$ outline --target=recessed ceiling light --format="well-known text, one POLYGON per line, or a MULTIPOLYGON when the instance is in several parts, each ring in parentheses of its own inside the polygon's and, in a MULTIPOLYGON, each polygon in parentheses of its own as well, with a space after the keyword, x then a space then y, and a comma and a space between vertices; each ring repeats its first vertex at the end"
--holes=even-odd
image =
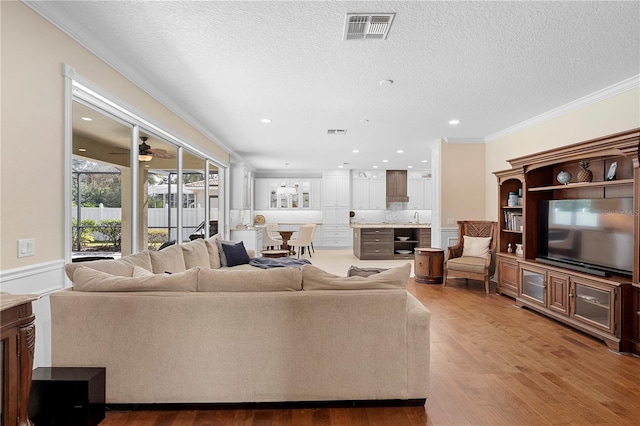
POLYGON ((382 160, 383 163, 386 163, 390 160, 388 160, 384 159, 386 160, 382 160))
POLYGON ((351 152, 355 153, 359 153, 360 151, 357 149, 355 149, 351 152))
POLYGON ((338 168, 343 168, 344 166, 343 165, 339 165, 338 168))
POLYGON ((414 167, 410 165, 411 166, 407 166, 408 169, 410 169, 414 167))
POLYGON ((358 121, 363 124, 368 124, 369 122, 369 120, 367 119, 362 119, 358 121))
POLYGON ((375 169, 376 168, 378 168, 378 166, 376 165, 371 166, 375 169))
POLYGON ((427 160, 421 160, 422 163, 426 163, 429 161, 427 160))
POLYGON ((396 152, 400 154, 404 152, 403 150, 397 150, 396 152))
POLYGON ((262 124, 263 123, 266 123, 267 124, 272 122, 272 120, 267 118, 265 118, 261 119, 262 124))
POLYGON ((453 119, 449 121, 450 126, 451 125, 455 125, 460 124, 461 121, 458 119, 453 119))
POLYGON ((93 121, 93 119, 89 117, 81 117, 81 120, 88 121, 93 121))
POLYGON ((85 152, 87 151, 86 148, 79 148, 78 151, 81 152, 85 152))
POLYGON ((384 79, 386 80, 382 80, 378 83, 382 86, 392 85, 394 82, 393 80, 389 79, 384 79))

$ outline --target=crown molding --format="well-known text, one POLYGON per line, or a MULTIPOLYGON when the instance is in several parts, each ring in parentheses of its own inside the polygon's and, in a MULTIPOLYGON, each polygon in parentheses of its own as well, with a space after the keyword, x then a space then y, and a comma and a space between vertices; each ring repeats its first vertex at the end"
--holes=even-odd
POLYGON ((521 131, 533 126, 550 120, 600 101, 604 100, 633 89, 640 87, 640 74, 639 74, 610 86, 556 108, 515 125, 487 136, 483 140, 489 142, 521 131))
POLYGON ((456 138, 447 137, 443 138, 444 142, 454 144, 466 144, 481 143, 485 143, 485 139, 483 138, 456 138))

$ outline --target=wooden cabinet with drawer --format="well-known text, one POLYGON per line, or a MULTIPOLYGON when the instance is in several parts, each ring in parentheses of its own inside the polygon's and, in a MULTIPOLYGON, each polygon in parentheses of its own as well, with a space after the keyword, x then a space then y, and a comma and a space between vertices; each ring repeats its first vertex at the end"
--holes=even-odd
POLYGON ((360 259, 388 259, 393 257, 394 249, 394 233, 392 228, 354 228, 354 254, 360 259))

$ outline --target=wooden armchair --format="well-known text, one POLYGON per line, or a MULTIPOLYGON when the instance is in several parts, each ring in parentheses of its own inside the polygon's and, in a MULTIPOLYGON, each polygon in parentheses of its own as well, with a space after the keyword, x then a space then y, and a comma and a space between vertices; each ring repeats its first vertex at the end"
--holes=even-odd
MULTIPOLYGON (((495 273, 496 259, 496 253, 498 229, 498 222, 486 221, 458 221, 459 232, 457 244, 448 248, 447 259, 444 265, 444 277, 443 286, 446 286, 448 276, 469 279, 483 280, 485 284, 485 292, 489 294, 490 284, 490 277, 495 273), (488 246, 478 247, 478 244, 486 243, 486 241, 480 240, 473 240, 474 248, 469 244, 466 251, 464 245, 465 236, 472 237, 489 238, 488 246)), ((472 240, 467 239, 471 243, 472 240)))

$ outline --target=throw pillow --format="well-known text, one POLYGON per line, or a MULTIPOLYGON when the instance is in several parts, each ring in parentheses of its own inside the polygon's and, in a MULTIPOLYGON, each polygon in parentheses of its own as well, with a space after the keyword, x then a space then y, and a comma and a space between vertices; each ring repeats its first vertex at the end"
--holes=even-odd
POLYGON ((183 252, 181 245, 173 245, 160 251, 150 251, 152 270, 155 274, 157 274, 168 272, 174 273, 187 271, 186 269, 183 252))
POLYGON ((214 239, 216 245, 217 245, 220 258, 220 263, 221 267, 227 267, 227 261, 226 256, 223 249, 223 243, 230 244, 232 245, 236 243, 232 241, 227 241, 216 238, 217 239, 214 239))
POLYGON ((406 263, 405 265, 389 269, 385 271, 366 277, 357 276, 345 277, 334 275, 312 265, 304 265, 302 269, 303 290, 307 291, 320 290, 353 290, 376 289, 406 289, 407 284, 411 271, 411 263, 406 263))
POLYGON ((139 266, 134 266, 133 269, 132 277, 138 277, 153 276, 154 274, 150 271, 143 268, 139 266))
POLYGON ((491 241, 491 237, 471 237, 466 235, 462 237, 464 238, 463 247, 463 257, 480 257, 485 258, 489 252, 489 248, 491 241))
POLYGON ((219 249, 216 242, 217 238, 215 236, 205 240, 206 245, 209 257, 209 261, 211 269, 217 269, 221 267, 221 263, 219 249))
POLYGON ((181 246, 183 251, 185 266, 188 269, 199 266, 209 268, 210 264, 209 255, 205 241, 202 239, 198 239, 186 243, 181 246))
POLYGON ((246 250, 242 241, 230 244, 225 242, 221 242, 224 255, 226 262, 226 266, 231 267, 244 264, 249 264, 250 258, 246 250))
POLYGON ((358 276, 362 277, 366 277, 388 270, 388 268, 361 268, 351 265, 347 272, 347 277, 358 276))

